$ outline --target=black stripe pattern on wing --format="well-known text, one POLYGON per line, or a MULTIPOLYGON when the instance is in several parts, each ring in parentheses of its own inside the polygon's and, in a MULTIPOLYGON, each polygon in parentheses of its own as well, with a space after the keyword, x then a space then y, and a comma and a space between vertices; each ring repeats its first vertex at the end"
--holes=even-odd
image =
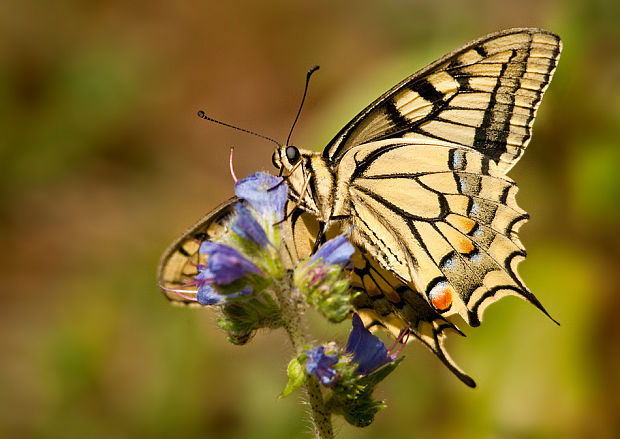
POLYGON ((323 158, 336 160, 352 147, 361 144, 385 139, 418 135, 475 148, 500 165, 505 172, 516 162, 529 141, 535 113, 555 69, 561 48, 561 42, 556 35, 537 29, 513 29, 483 37, 451 53, 399 83, 356 116, 330 143, 323 152, 323 158))

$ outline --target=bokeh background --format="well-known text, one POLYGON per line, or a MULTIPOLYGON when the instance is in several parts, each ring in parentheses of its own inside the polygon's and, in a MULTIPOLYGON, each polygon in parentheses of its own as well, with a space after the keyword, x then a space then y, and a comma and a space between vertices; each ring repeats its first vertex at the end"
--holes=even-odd
POLYGON ((404 77, 447 52, 486 33, 510 27, 539 26, 561 35, 565 47, 556 75, 540 108, 530 148, 511 174, 520 184, 519 202, 533 217, 521 234, 530 254, 519 270, 529 286, 562 325, 558 327, 527 303, 509 297, 488 309, 482 326, 448 342, 454 357, 478 382, 478 389, 468 389, 419 344, 407 347, 405 361, 377 392, 389 405, 366 430, 336 422, 340 438, 620 438, 620 206, 620 141, 620 7, 618 1, 403 1, 226 2, 206 1, 55 1, 5 0, 0 3, 0 317, 0 436, 10 438, 310 438, 311 429, 298 396, 277 399, 285 384, 285 365, 291 354, 283 333, 261 333, 246 347, 232 347, 215 325, 213 313, 170 307, 157 290, 154 273, 160 253, 186 227, 233 193, 228 168, 229 146, 235 146, 237 175, 271 168, 272 144, 198 119, 194 113, 202 107, 213 116, 284 141, 297 107, 307 67, 320 64, 293 143, 318 150, 361 108, 404 77))

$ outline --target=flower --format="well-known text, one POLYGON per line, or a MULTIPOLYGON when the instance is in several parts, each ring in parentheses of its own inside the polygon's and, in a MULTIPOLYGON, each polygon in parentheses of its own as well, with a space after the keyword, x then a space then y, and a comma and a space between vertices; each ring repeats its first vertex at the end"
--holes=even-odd
POLYGON ((228 301, 252 294, 253 290, 251 286, 247 286, 235 293, 226 295, 218 293, 216 290, 209 285, 204 286, 199 288, 197 292, 196 298, 198 303, 205 306, 209 306, 220 305, 228 301))
POLYGON ((235 193, 239 198, 244 199, 263 217, 271 220, 274 214, 277 222, 284 219, 284 207, 286 203, 288 195, 287 185, 282 183, 284 178, 275 176, 265 173, 258 172, 250 176, 235 183, 235 193))
POLYGON ((294 283, 304 295, 307 302, 313 305, 330 321, 336 323, 343 321, 349 315, 351 310, 350 271, 343 268, 352 266, 351 257, 355 249, 346 236, 351 232, 346 232, 324 243, 317 252, 295 269, 294 276, 294 283))
POLYGON ((216 285, 226 285, 250 273, 259 274, 263 274, 256 264, 246 258, 233 248, 217 242, 205 241, 200 246, 199 252, 208 255, 207 268, 212 276, 211 282, 216 285))
POLYGON ((325 347, 322 345, 307 351, 309 350, 304 351, 308 356, 306 364, 306 373, 315 375, 319 379, 320 383, 326 386, 329 386, 333 384, 338 376, 337 370, 332 367, 338 362, 338 355, 330 355, 325 353, 325 347))
POLYGON ((234 232, 242 238, 252 242, 265 249, 270 243, 273 246, 269 240, 263 228, 255 219, 250 210, 244 207, 242 203, 237 203, 236 208, 236 214, 231 223, 231 227, 234 232))
POLYGON ((324 265, 337 265, 344 268, 351 264, 351 257, 356 249, 353 246, 348 240, 349 231, 342 234, 324 243, 310 259, 310 263, 314 263, 321 259, 324 265))
POLYGON ((204 265, 197 265, 198 275, 195 276, 194 284, 198 288, 196 296, 196 301, 202 305, 209 306, 217 305, 231 299, 235 299, 240 297, 249 295, 253 292, 253 288, 250 286, 246 286, 239 291, 231 294, 222 294, 215 289, 213 285, 214 281, 214 275, 208 267, 204 265))
POLYGON ((216 292, 216 290, 209 285, 205 285, 199 288, 196 295, 196 299, 199 304, 206 306, 212 306, 217 305, 226 299, 226 296, 220 294, 216 292))
POLYGON ((372 334, 364 325, 359 315, 353 314, 352 322, 353 328, 347 343, 346 352, 353 355, 353 362, 359 363, 356 372, 362 375, 367 375, 387 364, 395 360, 396 355, 389 355, 386 347, 382 340, 372 334))

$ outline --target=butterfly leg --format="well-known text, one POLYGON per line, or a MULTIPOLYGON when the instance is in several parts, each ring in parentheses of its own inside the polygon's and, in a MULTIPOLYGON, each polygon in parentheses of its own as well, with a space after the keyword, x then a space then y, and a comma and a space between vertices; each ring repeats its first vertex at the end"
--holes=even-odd
POLYGON ((314 254, 318 249, 320 245, 324 243, 326 239, 326 235, 327 223, 323 221, 319 221, 319 232, 318 234, 312 250, 312 254, 314 254))

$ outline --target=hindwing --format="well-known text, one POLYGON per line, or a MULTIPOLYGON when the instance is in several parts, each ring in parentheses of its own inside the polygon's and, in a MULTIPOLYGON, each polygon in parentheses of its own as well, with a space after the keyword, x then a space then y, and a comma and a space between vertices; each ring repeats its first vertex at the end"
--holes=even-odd
MULTIPOLYGON (((192 297, 196 292, 197 288, 193 285, 194 279, 198 273, 197 264, 206 265, 206 255, 198 253, 202 242, 216 240, 228 232, 230 220, 235 211, 235 206, 238 202, 246 203, 236 197, 232 197, 207 214, 175 240, 162 255, 158 268, 158 283, 163 294, 174 304, 201 307, 197 302, 189 300, 175 292, 192 297)), ((297 208, 296 203, 288 201, 285 207, 287 213, 286 218, 281 224, 281 255, 285 268, 293 269, 303 259, 309 257, 319 232, 318 224, 312 216, 297 208)))
POLYGON ((508 29, 471 42, 447 55, 407 78, 384 94, 360 113, 338 133, 323 151, 323 157, 337 163, 347 150, 361 144, 385 139, 424 136, 477 149, 495 162, 505 174, 519 158, 530 140, 533 121, 542 97, 553 75, 561 49, 561 40, 555 35, 542 29, 508 29))
POLYGON ((196 287, 191 284, 198 273, 197 265, 206 263, 206 256, 199 253, 199 249, 202 242, 216 239, 224 234, 228 226, 228 220, 234 212, 234 206, 240 199, 233 197, 221 204, 202 218, 198 222, 188 229, 176 240, 172 243, 162 255, 158 268, 158 283, 162 292, 173 304, 201 307, 197 302, 188 300, 175 293, 174 289, 186 294, 196 294, 196 287))
POLYGON ((456 326, 445 318, 426 302, 421 295, 381 266, 376 260, 359 249, 354 256, 355 269, 351 284, 355 294, 353 301, 354 308, 361 317, 366 327, 372 328, 376 326, 384 328, 396 338, 406 330, 426 346, 461 380, 470 387, 475 387, 475 381, 460 369, 445 350, 444 343, 447 333, 452 332, 464 335, 456 326))
MULTIPOLYGON (((379 327, 387 331, 396 338, 407 329, 413 336, 427 347, 461 380, 470 387, 475 387, 475 381, 461 370, 445 350, 444 343, 447 333, 452 332, 464 335, 456 326, 439 313, 414 289, 385 268, 358 245, 353 257, 354 269, 351 284, 353 296, 352 304, 355 310, 361 317, 366 327, 373 330, 379 327)), ((320 229, 318 222, 314 216, 298 208, 290 217, 290 220, 283 223, 283 244, 293 259, 299 261, 310 256, 315 241, 320 229)), ((327 237, 330 238, 339 233, 338 227, 327 231, 327 237)))

